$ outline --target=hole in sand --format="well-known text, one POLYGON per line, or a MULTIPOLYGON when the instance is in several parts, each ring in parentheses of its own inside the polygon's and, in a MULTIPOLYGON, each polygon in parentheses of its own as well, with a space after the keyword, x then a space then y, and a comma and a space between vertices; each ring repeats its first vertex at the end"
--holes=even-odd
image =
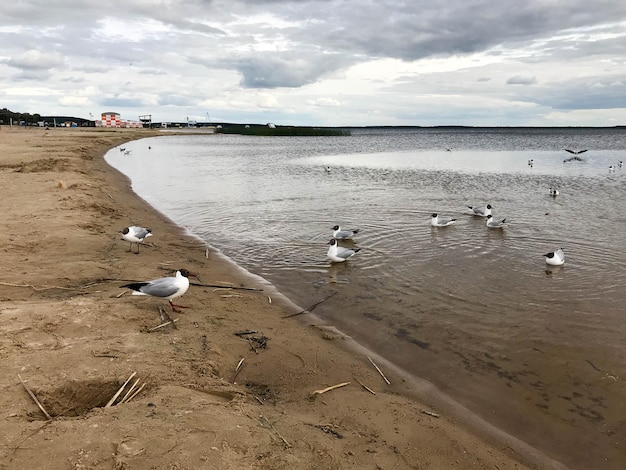
MULTIPOLYGON (((51 391, 41 390, 33 390, 37 397, 51 417, 77 417, 85 415, 93 409, 104 407, 115 394, 123 384, 123 381, 114 380, 110 381, 95 381, 71 381, 51 391)), ((32 411, 27 414, 32 418, 43 419, 43 414, 39 411, 32 411)), ((124 395, 123 392, 115 403, 116 405, 124 395)))

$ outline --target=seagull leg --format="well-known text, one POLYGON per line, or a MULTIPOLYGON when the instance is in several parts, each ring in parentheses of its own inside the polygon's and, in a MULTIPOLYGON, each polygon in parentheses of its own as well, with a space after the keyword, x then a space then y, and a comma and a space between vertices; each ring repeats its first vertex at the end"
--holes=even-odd
POLYGON ((173 311, 177 313, 182 313, 176 308, 189 308, 189 306, 184 306, 175 304, 170 300, 168 301, 173 311))

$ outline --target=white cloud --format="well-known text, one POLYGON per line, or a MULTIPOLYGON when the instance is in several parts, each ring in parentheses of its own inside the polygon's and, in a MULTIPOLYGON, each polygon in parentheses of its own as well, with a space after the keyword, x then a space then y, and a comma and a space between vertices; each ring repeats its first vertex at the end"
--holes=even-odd
POLYGON ((170 0, 156 3, 146 0, 109 0, 105 2, 54 1, 41 8, 38 1, 7 2, 0 17, 0 84, 4 105, 16 111, 46 114, 69 113, 82 117, 113 109, 127 115, 152 114, 154 119, 173 121, 195 116, 246 122, 276 122, 309 125, 370 125, 379 124, 424 125, 454 124, 479 125, 578 125, 614 125, 626 107, 626 3, 620 0, 552 2, 529 0, 522 7, 510 0, 490 0, 434 2, 425 0, 362 2, 351 0, 323 3, 311 0, 251 1, 170 0))

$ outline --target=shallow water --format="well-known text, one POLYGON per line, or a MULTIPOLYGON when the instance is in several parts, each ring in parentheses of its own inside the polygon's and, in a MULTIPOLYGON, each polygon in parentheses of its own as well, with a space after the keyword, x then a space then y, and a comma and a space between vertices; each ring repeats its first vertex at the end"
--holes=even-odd
POLYGON ((626 342, 626 249, 626 168, 607 169, 626 157, 626 129, 358 129, 349 137, 250 137, 227 135, 166 136, 127 143, 130 156, 113 149, 106 160, 131 178, 134 190, 152 205, 250 271, 265 278, 302 307, 310 305, 336 291, 340 293, 315 309, 315 313, 409 372, 425 378, 488 421, 574 468, 622 468, 626 465, 626 342), (346 264, 331 265, 325 255, 334 224, 361 230, 353 243, 362 250, 346 264), (469 215, 468 205, 492 204, 494 217, 506 218, 510 225, 503 231, 487 229, 484 219, 469 215), (565 266, 548 269, 542 255, 561 246, 566 252, 565 266), (436 229, 429 224, 432 212, 457 218, 455 226, 436 229), (565 148, 591 149, 579 156, 585 161, 565 163, 565 148), (551 198, 548 189, 557 186, 561 196, 551 198))

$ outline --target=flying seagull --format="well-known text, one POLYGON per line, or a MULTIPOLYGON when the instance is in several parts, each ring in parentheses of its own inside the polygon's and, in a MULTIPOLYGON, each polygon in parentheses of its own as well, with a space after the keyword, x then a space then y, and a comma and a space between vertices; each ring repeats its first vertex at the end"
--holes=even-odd
POLYGON ((152 236, 151 229, 137 226, 129 226, 120 231, 122 234, 122 238, 130 243, 129 249, 128 251, 132 252, 132 245, 133 243, 137 244, 137 250, 136 254, 140 253, 139 252, 139 245, 144 242, 147 237, 152 236))
POLYGON ((176 308, 188 308, 187 306, 177 305, 172 302, 172 300, 183 295, 189 289, 189 277, 198 277, 185 269, 179 269, 176 273, 175 277, 165 277, 149 281, 131 283, 120 286, 122 288, 127 288, 133 290, 133 295, 146 295, 154 297, 167 299, 173 311, 179 313, 181 312, 176 308))
POLYGON ((573 150, 565 148, 564 150, 569 153, 574 154, 580 154, 585 152, 589 150, 588 149, 580 150, 573 150))

